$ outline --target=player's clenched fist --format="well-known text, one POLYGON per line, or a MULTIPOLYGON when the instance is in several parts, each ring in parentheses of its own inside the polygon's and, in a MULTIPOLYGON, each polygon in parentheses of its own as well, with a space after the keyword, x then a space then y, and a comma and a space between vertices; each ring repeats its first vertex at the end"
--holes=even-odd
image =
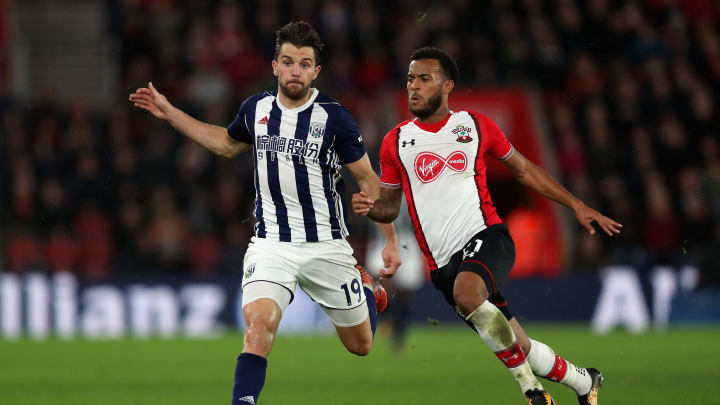
POLYGON ((351 202, 355 213, 361 215, 367 215, 372 208, 374 204, 374 200, 369 197, 366 192, 361 192, 353 194, 351 202))

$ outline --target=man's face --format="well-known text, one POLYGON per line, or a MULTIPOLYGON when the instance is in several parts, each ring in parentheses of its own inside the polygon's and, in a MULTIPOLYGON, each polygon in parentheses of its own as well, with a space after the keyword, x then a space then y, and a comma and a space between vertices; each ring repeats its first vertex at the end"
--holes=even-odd
POLYGON ((294 100, 300 100, 307 96, 312 82, 318 75, 321 67, 316 65, 314 49, 311 47, 304 47, 298 48, 294 45, 289 43, 284 43, 281 47, 276 60, 272 62, 274 76, 278 77, 278 82, 280 90, 287 98, 294 100))
POLYGON ((414 115, 420 118, 428 117, 438 110, 442 103, 443 95, 443 86, 445 78, 437 59, 420 59, 410 62, 407 78, 408 104, 410 112, 414 115))

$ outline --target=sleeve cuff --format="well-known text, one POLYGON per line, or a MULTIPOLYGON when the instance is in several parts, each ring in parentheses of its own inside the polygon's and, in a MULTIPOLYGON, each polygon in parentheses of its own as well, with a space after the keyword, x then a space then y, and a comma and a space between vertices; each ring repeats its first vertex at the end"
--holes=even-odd
POLYGON ((401 183, 392 183, 380 182, 380 186, 384 188, 393 189, 397 189, 401 188, 401 183))
POLYGON ((509 151, 503 156, 499 159, 502 161, 505 161, 509 159, 515 152, 515 148, 511 145, 511 147, 509 151))

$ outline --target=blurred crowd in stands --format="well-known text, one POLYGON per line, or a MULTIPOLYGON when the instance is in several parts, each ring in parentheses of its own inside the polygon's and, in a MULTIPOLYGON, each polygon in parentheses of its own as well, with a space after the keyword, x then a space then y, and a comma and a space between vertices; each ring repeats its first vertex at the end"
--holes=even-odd
MULTIPOLYGON (((423 45, 441 46, 457 59, 461 74, 460 86, 531 87, 543 95, 546 126, 557 161, 558 177, 578 197, 625 225, 621 235, 612 239, 577 233, 567 271, 596 271, 605 264, 630 264, 644 270, 653 264, 697 264, 705 283, 720 283, 720 109, 720 27, 718 3, 711 0, 582 1, 562 0, 331 1, 252 1, 110 0, 108 27, 119 39, 122 65, 121 89, 111 109, 98 111, 78 97, 70 106, 61 106, 40 93, 24 100, 9 93, 9 74, 0 75, 1 148, 0 177, 2 268, 11 271, 68 269, 93 279, 120 273, 169 272, 204 275, 238 271, 252 231, 254 191, 250 156, 232 160, 216 157, 174 131, 169 125, 128 104, 126 95, 150 81, 176 105, 202 121, 227 126, 245 97, 277 86, 270 68, 276 29, 292 19, 312 22, 327 44, 317 87, 351 108, 375 164, 382 136, 396 124, 392 95, 403 89, 410 52, 423 45)), ((351 240, 357 251, 363 252, 369 221, 352 217, 356 231, 351 240)))

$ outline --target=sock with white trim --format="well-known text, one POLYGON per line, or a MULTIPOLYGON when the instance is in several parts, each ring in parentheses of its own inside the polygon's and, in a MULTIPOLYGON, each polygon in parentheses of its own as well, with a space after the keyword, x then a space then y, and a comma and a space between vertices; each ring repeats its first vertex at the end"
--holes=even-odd
POLYGON ((501 311, 489 301, 485 301, 465 319, 472 323, 483 341, 490 348, 509 370, 520 385, 523 393, 532 389, 544 389, 535 377, 530 366, 526 360, 523 352, 517 343, 515 336, 509 323, 501 311))
POLYGON ((588 393, 592 387, 592 379, 585 368, 578 367, 554 353, 552 349, 544 343, 530 339, 531 345, 530 351, 527 355, 527 360, 535 375, 563 384, 575 390, 578 396, 584 395, 588 393))

